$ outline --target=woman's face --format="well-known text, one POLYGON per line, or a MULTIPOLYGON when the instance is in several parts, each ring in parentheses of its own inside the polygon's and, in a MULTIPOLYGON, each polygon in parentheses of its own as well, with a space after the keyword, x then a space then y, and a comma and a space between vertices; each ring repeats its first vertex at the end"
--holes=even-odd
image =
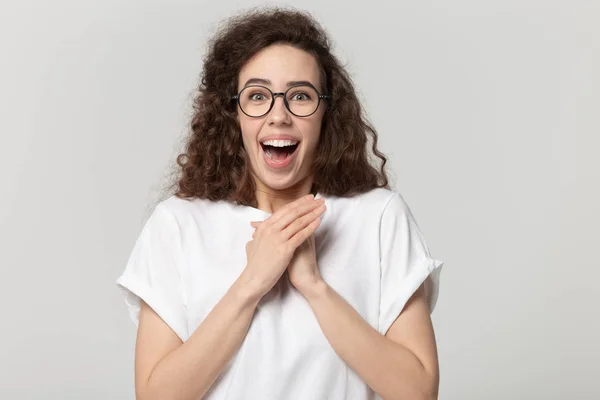
MULTIPOLYGON (((259 118, 249 117, 237 107, 237 117, 240 123, 244 146, 249 157, 258 190, 283 190, 307 186, 310 190, 311 177, 311 168, 319 140, 321 125, 326 105, 323 99, 315 113, 306 117, 299 117, 291 113, 285 106, 282 96, 276 96, 274 104, 270 112, 259 118)), ((322 94, 320 70, 316 59, 309 53, 288 45, 278 44, 265 48, 244 65, 239 74, 238 94, 247 85, 262 85, 274 92, 285 92, 294 82, 303 81, 309 82, 322 94)), ((260 107, 260 102, 266 99, 260 90, 250 92, 247 88, 243 97, 253 103, 247 107, 260 107)), ((307 100, 307 95, 294 89, 288 93, 288 98, 294 96, 289 103, 296 102, 296 107, 302 107, 307 100)))

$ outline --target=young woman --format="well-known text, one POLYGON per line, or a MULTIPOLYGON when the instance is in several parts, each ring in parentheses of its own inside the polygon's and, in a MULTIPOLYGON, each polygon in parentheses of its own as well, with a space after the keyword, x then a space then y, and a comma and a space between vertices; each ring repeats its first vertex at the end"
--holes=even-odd
POLYGON ((327 33, 307 13, 286 9, 268 9, 235 16, 215 34, 206 57, 187 148, 177 159, 180 173, 173 195, 159 203, 144 226, 118 284, 138 329, 135 356, 135 386, 138 399, 375 399, 434 399, 438 389, 438 359, 430 315, 436 302, 442 262, 431 257, 422 233, 401 195, 389 189, 384 170, 386 159, 377 149, 377 133, 365 120, 350 78, 331 51, 327 33), (368 162, 372 154, 382 161, 378 169, 368 162))

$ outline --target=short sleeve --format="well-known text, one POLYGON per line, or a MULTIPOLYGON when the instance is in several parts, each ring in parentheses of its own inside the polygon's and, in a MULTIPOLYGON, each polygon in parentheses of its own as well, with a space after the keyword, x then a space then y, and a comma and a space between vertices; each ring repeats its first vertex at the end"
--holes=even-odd
POLYGON ((380 258, 381 266, 379 332, 385 335, 399 315, 410 298, 424 282, 430 311, 431 313, 436 305, 439 289, 439 281, 441 269, 443 262, 432 258, 424 237, 407 205, 400 194, 394 193, 388 202, 383 212, 380 227, 380 258))
POLYGON ((181 271, 181 235, 179 225, 173 214, 160 202, 155 208, 143 227, 130 255, 124 271, 116 282, 123 296, 131 318, 137 328, 139 321, 141 300, 144 300, 184 342, 187 338, 187 317, 183 281, 181 271))

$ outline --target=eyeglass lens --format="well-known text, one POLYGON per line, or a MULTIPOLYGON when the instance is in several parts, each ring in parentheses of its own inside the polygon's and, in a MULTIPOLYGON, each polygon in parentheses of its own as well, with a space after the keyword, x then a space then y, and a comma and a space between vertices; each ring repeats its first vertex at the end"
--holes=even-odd
MULTIPOLYGON (((239 103, 243 112, 251 116, 261 116, 267 113, 271 107, 273 95, 267 88, 260 86, 248 86, 242 90, 239 96, 239 103)), ((298 116, 307 116, 315 112, 319 103, 319 99, 317 91, 313 88, 309 86, 297 86, 289 89, 286 94, 286 99, 289 106, 289 111, 298 116)))

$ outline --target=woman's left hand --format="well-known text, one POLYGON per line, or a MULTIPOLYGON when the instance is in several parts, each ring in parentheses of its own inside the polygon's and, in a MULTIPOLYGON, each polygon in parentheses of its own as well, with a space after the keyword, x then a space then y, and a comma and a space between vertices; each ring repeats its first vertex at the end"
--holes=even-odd
MULTIPOLYGON (((311 289, 317 284, 323 280, 319 270, 316 258, 316 247, 314 235, 312 235, 297 248, 287 269, 289 279, 293 286, 302 293, 311 289)), ((260 225, 261 221, 251 222, 252 227, 256 228, 260 225)))

